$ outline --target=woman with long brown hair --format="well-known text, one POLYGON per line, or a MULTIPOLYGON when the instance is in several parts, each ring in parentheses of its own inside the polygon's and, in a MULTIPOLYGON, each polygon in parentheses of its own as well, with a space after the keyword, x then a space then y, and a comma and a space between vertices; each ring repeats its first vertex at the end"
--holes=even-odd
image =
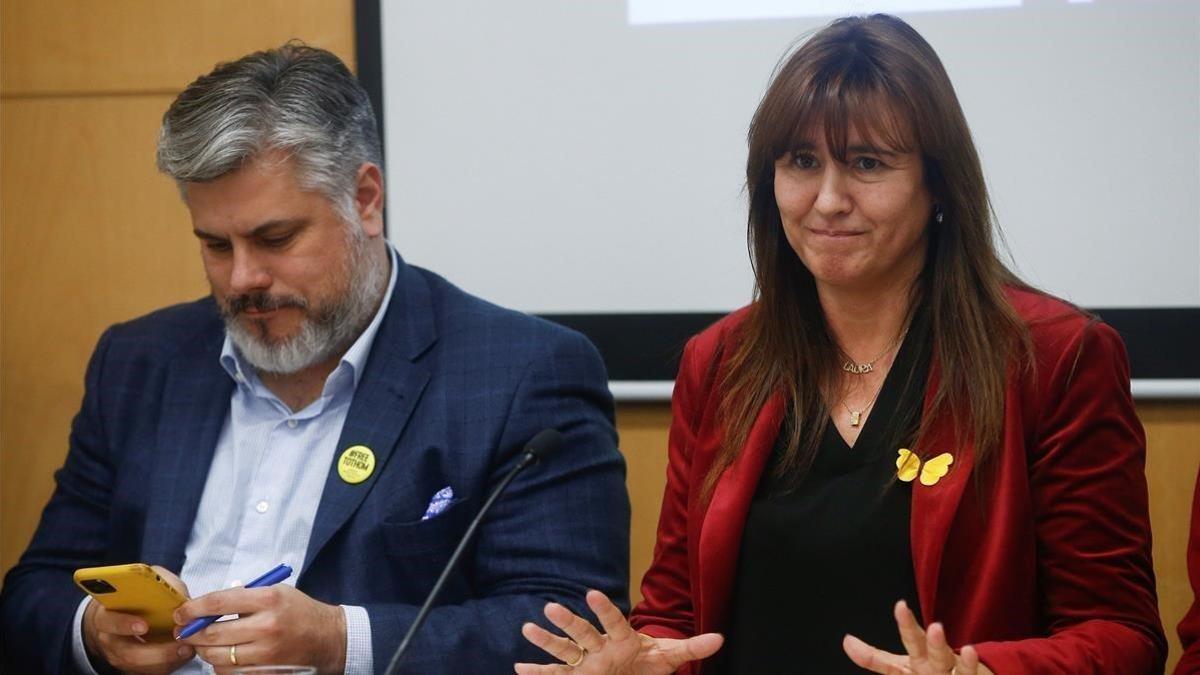
POLYGON ((564 663, 545 666, 518 664, 518 673, 668 673, 680 668, 708 673, 834 672, 925 673, 1153 673, 1163 669, 1165 642, 1156 608, 1144 474, 1144 437, 1131 400, 1125 351, 1116 332, 1078 309, 1025 286, 1006 268, 995 250, 993 219, 979 158, 948 76, 930 45, 899 18, 878 15, 837 20, 802 45, 779 69, 750 124, 747 170, 749 243, 756 279, 756 299, 689 341, 675 386, 668 473, 653 564, 643 580, 643 599, 628 621, 597 591, 587 597, 607 635, 557 604, 545 613, 570 639, 526 623, 524 636, 564 663))

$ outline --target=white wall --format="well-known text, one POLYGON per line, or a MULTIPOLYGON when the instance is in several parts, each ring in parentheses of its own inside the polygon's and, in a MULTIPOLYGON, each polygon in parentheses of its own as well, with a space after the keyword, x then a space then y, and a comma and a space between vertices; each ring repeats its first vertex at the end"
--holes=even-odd
MULTIPOLYGON (((596 0, 414 1, 382 3, 390 230, 406 260, 431 267, 473 292, 503 304, 536 312, 723 311, 745 304, 751 291, 742 189, 746 125, 776 63, 800 34, 826 24, 829 16, 630 24, 636 6, 596 0)), ((1123 0, 1085 3, 1044 0, 1020 7, 901 14, 931 42, 947 66, 980 149, 998 214, 1020 273, 1033 283, 1088 307, 1200 307, 1200 2, 1123 0)), ((708 0, 702 4, 738 8, 765 5, 708 0)), ((860 11, 873 3, 853 2, 860 11)))

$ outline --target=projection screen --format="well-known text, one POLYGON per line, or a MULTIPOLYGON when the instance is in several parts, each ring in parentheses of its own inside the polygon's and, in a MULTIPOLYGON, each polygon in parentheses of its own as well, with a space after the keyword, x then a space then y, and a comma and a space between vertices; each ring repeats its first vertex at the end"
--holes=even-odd
POLYGON ((746 0, 630 0, 358 1, 359 75, 376 99, 385 138, 389 236, 408 262, 432 269, 475 295, 582 329, 602 348, 618 398, 668 396, 677 356, 687 336, 752 298, 752 277, 746 247, 744 177, 746 127, 776 65, 803 36, 843 14, 887 10, 908 20, 936 49, 951 76, 981 154, 1003 240, 1015 270, 1030 283, 1095 312, 1121 332, 1130 350, 1136 396, 1200 396, 1200 3, 1177 1, 892 0, 877 2, 746 0))

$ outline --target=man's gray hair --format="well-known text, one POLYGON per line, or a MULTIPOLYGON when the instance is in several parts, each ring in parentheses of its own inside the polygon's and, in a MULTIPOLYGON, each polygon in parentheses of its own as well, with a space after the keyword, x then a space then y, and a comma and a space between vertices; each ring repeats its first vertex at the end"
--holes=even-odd
POLYGON ((282 150, 296 162, 302 187, 323 193, 348 223, 358 222, 355 201, 358 168, 366 161, 383 168, 375 117, 367 94, 343 62, 331 52, 292 41, 276 49, 253 53, 233 62, 220 64, 210 73, 195 80, 178 96, 164 115, 157 150, 158 168, 175 179, 186 199, 185 183, 210 181, 236 169, 263 151, 282 150))

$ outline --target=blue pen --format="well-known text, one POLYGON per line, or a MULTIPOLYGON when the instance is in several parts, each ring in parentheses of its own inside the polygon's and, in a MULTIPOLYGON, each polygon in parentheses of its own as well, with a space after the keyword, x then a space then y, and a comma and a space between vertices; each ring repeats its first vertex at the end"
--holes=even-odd
MULTIPOLYGON (((291 567, 285 564, 281 564, 246 584, 243 588, 256 588, 274 585, 290 577, 293 571, 291 567)), ((190 637, 219 619, 220 615, 215 616, 207 616, 195 619, 182 629, 176 639, 181 640, 190 637)))

